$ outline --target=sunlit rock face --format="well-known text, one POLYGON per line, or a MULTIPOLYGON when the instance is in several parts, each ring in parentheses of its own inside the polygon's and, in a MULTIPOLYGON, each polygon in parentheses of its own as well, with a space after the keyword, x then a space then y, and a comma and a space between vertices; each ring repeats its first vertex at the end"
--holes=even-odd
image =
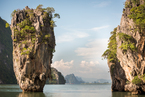
MULTIPOLYGON (((133 19, 131 18, 129 18, 130 13, 131 15, 130 11, 133 7, 137 7, 143 4, 144 4, 144 0, 126 0, 125 7, 125 9, 123 9, 123 12, 120 25, 117 28, 116 36, 117 46, 117 58, 121 67, 119 68, 123 69, 125 79, 119 79, 122 80, 126 79, 126 83, 123 83, 123 84, 124 89, 121 90, 125 91, 129 91, 135 94, 145 93, 145 81, 144 77, 145 71, 145 30, 143 30, 137 29, 140 27, 137 27, 133 19), (124 40, 119 38, 119 33, 123 33, 131 37, 132 39, 130 40, 130 47, 127 47, 129 49, 125 50, 124 50, 120 47, 127 41, 129 41, 129 40, 124 40), (133 47, 131 44, 133 44, 136 48, 136 50, 132 50, 132 48, 131 47, 132 46, 133 47), (134 1, 137 1, 137 3, 134 3, 134 1)), ((120 78, 120 74, 118 74, 119 70, 118 72, 111 77, 114 78, 114 75, 119 75, 116 77, 120 78)), ((118 84, 114 84, 114 86, 121 86, 122 83, 118 84)), ((113 89, 115 90, 114 87, 113 89)), ((117 90, 119 90, 118 88, 117 90)))
POLYGON ((51 78, 51 66, 54 48, 55 48, 55 38, 51 21, 52 17, 52 13, 50 12, 43 11, 42 8, 32 9, 25 7, 26 8, 22 10, 18 10, 13 13, 13 16, 11 21, 11 25, 13 45, 13 66, 17 82, 22 90, 24 91, 28 91, 39 92, 43 91, 43 88, 48 77, 51 78))

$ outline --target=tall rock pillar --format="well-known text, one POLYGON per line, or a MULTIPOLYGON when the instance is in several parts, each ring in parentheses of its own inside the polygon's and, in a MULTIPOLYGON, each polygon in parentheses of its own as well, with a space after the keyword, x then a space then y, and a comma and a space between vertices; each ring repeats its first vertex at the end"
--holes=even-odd
POLYGON ((12 31, 13 49, 13 66, 16 78, 19 85, 22 90, 25 91, 42 92, 47 78, 51 78, 51 66, 54 48, 55 48, 55 38, 53 29, 54 23, 52 19, 52 12, 55 10, 52 8, 47 7, 49 8, 44 9, 39 6, 35 9, 31 9, 26 6, 25 9, 21 10, 15 10, 12 14, 11 26, 10 26, 12 31))

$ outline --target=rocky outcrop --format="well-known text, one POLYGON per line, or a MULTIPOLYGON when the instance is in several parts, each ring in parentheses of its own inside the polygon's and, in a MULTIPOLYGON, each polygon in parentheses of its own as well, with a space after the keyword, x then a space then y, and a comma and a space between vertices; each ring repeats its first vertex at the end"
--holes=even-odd
POLYGON ((16 10, 12 13, 13 17, 11 21, 11 25, 13 45, 13 66, 16 78, 18 83, 20 87, 23 91, 30 91, 39 92, 43 91, 43 88, 48 77, 51 78, 51 66, 53 54, 52 54, 54 50, 55 46, 55 39, 54 35, 53 26, 52 14, 54 10, 53 8, 45 8, 47 9, 42 8, 41 9, 42 5, 40 5, 35 9, 31 9, 27 6, 22 10, 16 10))
MULTIPOLYGON (((143 0, 126 0, 125 5, 125 9, 123 9, 123 12, 120 25, 117 27, 116 34, 116 43, 115 54, 115 59, 117 59, 118 60, 109 61, 108 64, 111 72, 112 69, 112 66, 114 66, 113 73, 111 73, 111 74, 112 80, 112 90, 117 91, 128 91, 134 93, 132 94, 136 94, 145 93, 144 85, 145 83, 145 27, 145 15, 144 17, 145 11, 144 13, 145 5, 145 1, 143 0)), ((109 45, 109 52, 110 50, 109 54, 105 52, 105 57, 107 56, 108 60, 109 59, 111 54, 110 53, 111 52, 114 50, 113 46, 109 45)), ((112 38, 110 38, 110 41, 112 41, 112 38)))
POLYGON ((48 79, 48 81, 46 81, 46 84, 65 84, 65 81, 66 83, 64 76, 60 73, 62 72, 60 72, 56 69, 52 67, 51 70, 52 79, 48 79))

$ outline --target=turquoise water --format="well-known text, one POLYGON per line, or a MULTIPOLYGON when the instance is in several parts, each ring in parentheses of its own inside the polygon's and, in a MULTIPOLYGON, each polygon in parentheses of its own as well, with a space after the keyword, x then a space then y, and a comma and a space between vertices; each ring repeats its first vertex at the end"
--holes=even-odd
POLYGON ((126 92, 111 92, 111 85, 45 85, 43 93, 42 92, 32 93, 23 93, 21 89, 20 89, 18 85, 0 85, 0 97, 145 97, 145 95, 131 95, 130 93, 126 92))

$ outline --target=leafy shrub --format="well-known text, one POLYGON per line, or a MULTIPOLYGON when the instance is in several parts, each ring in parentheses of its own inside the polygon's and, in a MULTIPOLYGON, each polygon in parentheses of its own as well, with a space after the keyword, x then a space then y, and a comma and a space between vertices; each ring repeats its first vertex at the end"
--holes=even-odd
POLYGON ((5 26, 7 29, 9 26, 9 24, 7 22, 5 26))
POLYGON ((42 8, 43 5, 41 4, 39 4, 36 9, 38 9, 42 8))
POLYGON ((27 44, 27 41, 26 40, 21 43, 23 44, 27 44))
POLYGON ((131 8, 132 6, 130 2, 125 2, 125 8, 131 8))
POLYGON ((55 23, 55 21, 51 20, 50 23, 50 27, 52 27, 52 28, 56 26, 55 23))
POLYGON ((60 18, 60 15, 57 13, 54 14, 54 19, 55 17, 60 18))
POLYGON ((131 0, 135 6, 135 4, 138 4, 140 3, 140 0, 131 0))
MULTIPOLYGON (((145 29, 145 25, 144 27, 145 23, 145 4, 135 7, 133 7, 130 11, 130 15, 127 16, 131 19, 133 19, 134 22, 136 26, 137 32, 138 30, 141 34, 141 31, 143 34, 143 29, 145 29)), ((139 1, 137 0, 132 0, 135 1, 139 1)))
POLYGON ((133 84, 141 84, 142 82, 142 80, 137 77, 139 76, 135 76, 133 80, 132 81, 133 84))
POLYGON ((46 35, 45 34, 45 39, 48 39, 50 36, 50 34, 46 35))
POLYGON ((11 16, 12 18, 17 11, 15 10, 11 13, 11 16))
POLYGON ((141 77, 142 80, 145 81, 145 75, 144 73, 141 77))
POLYGON ((122 33, 118 33, 119 39, 122 40, 123 40, 123 42, 120 47, 123 51, 124 52, 125 52, 129 49, 133 51, 136 51, 137 49, 135 46, 134 41, 135 43, 135 39, 132 37, 126 34, 122 33))
POLYGON ((16 40, 18 39, 13 39, 14 42, 18 41, 16 40))
POLYGON ((103 53, 102 57, 106 58, 107 59, 111 62, 113 62, 117 60, 117 55, 116 54, 117 50, 116 37, 116 32, 117 28, 115 28, 114 31, 111 32, 111 37, 109 38, 108 49, 103 53))

